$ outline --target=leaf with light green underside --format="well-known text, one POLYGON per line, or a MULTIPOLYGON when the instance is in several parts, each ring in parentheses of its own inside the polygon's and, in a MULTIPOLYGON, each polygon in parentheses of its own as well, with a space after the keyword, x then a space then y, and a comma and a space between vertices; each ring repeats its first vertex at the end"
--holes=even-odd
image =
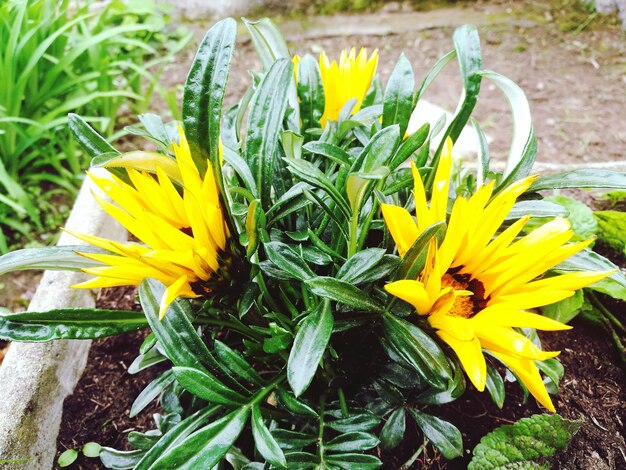
POLYGON ((308 387, 313 378, 330 339, 334 322, 333 315, 330 308, 329 302, 323 302, 317 310, 308 315, 299 327, 290 353, 287 365, 287 375, 288 381, 296 397, 300 396, 308 387))
POLYGON ((537 414, 527 418, 520 419, 516 424, 502 426, 484 436, 474 449, 473 456, 468 468, 470 470, 536 469, 547 469, 551 468, 550 458, 559 450, 565 449, 573 436, 582 424, 582 420, 567 420, 556 414, 537 414))
POLYGON ((577 316, 584 302, 584 296, 582 290, 577 290, 574 295, 561 301, 545 306, 541 307, 542 313, 546 316, 562 323, 567 323, 577 316))
POLYGON ((82 118, 76 114, 70 113, 68 116, 68 125, 75 140, 79 143, 81 147, 89 156, 93 158, 103 154, 119 154, 119 152, 112 146, 99 134, 82 118))
POLYGON ((617 211, 597 211, 593 213, 598 225, 597 235, 599 240, 614 249, 626 254, 626 213, 617 211))
POLYGON ((621 189, 626 189, 626 174, 609 170, 593 169, 577 169, 552 175, 543 176, 534 181, 528 190, 529 192, 550 189, 575 188, 598 188, 621 189))
POLYGON ((287 244, 280 242, 270 242, 263 245, 268 258, 279 268, 299 280, 305 280, 314 277, 314 273, 303 259, 287 244))
POLYGON ((370 248, 361 251, 349 258, 341 267, 337 273, 336 278, 345 282, 352 283, 358 283, 363 274, 378 264, 382 259, 385 254, 385 250, 380 248, 370 248))
POLYGON ((173 367, 172 370, 179 384, 195 396, 212 403, 233 407, 244 404, 247 399, 240 394, 235 392, 211 375, 194 368, 186 367, 173 367))
POLYGON ((572 228, 575 234, 571 241, 579 241, 584 240, 596 235, 598 224, 591 209, 584 203, 572 198, 565 196, 560 195, 547 198, 547 201, 556 203, 564 207, 568 212, 567 219, 571 222, 572 228))
POLYGON ((35 248, 27 248, 13 251, 4 255, 0 256, 0 275, 19 270, 56 270, 79 271, 84 268, 102 266, 102 263, 88 259, 78 254, 77 251, 88 253, 108 253, 107 251, 94 247, 79 245, 69 245, 65 246, 59 246, 35 248))
POLYGON ((499 409, 502 409, 504 403, 505 397, 505 389, 504 382, 501 375, 494 366, 488 363, 487 367, 486 388, 493 401, 499 409))
POLYGON ((398 446, 403 439, 406 427, 406 415, 404 408, 400 407, 393 411, 385 423, 381 431, 380 436, 382 447, 386 449, 392 449, 398 446))
POLYGON ((144 389, 137 397, 131 406, 129 417, 132 418, 136 416, 144 409, 172 383, 176 379, 170 370, 168 370, 150 383, 144 389))

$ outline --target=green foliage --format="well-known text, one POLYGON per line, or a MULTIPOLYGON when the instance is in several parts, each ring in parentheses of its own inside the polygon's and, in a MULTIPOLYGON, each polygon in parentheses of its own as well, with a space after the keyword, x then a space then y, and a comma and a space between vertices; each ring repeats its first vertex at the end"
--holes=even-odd
POLYGON ((509 468, 532 469, 551 469, 550 457, 558 450, 565 449, 573 436, 578 430, 582 422, 581 420, 570 420, 563 418, 558 415, 538 414, 530 417, 521 419, 515 424, 501 426, 483 437, 473 452, 473 458, 469 465, 469 470, 482 469, 502 469, 509 468))
MULTIPOLYGON (((202 176, 209 167, 217 177, 217 189, 229 232, 228 246, 217 255, 221 264, 213 280, 192 283, 199 300, 175 299, 160 320, 160 303, 168 287, 154 279, 144 279, 138 290, 143 313, 86 310, 30 313, 0 316, 0 335, 22 340, 98 337, 144 327, 151 329, 128 373, 138 373, 159 363, 169 365, 138 395, 129 412, 135 417, 158 399, 163 413, 155 416, 155 430, 129 433, 130 452, 103 447, 97 452, 107 468, 211 468, 226 461, 236 468, 380 468, 377 446, 392 449, 402 443, 408 430, 434 446, 448 460, 464 455, 461 431, 437 415, 437 406, 454 401, 465 392, 466 380, 457 357, 413 309, 389 295, 384 288, 388 281, 415 279, 425 270, 428 248, 442 241, 448 227, 444 220, 425 229, 401 258, 395 251, 381 213, 382 202, 414 210, 413 177, 405 162, 413 161, 430 194, 443 146, 430 153, 430 141, 438 134, 456 139, 470 121, 483 78, 494 82, 513 108, 514 133, 505 174, 491 173, 487 141, 478 124, 480 147, 477 175, 462 170, 453 177, 451 192, 467 196, 488 179, 495 179, 495 192, 529 173, 535 158, 536 144, 527 101, 520 88, 503 75, 483 70, 478 33, 471 25, 459 28, 454 35, 454 49, 438 61, 417 86, 412 66, 402 54, 385 87, 376 78, 359 111, 353 114, 354 100, 345 103, 337 121, 319 123, 329 91, 323 88, 319 64, 310 54, 301 58, 295 71, 287 45, 271 20, 244 21, 263 65, 238 103, 223 113, 222 106, 236 40, 236 22, 226 18, 208 31, 190 69, 183 95, 182 119, 195 163, 202 176), (452 122, 426 126, 405 137, 409 119, 418 101, 444 68, 457 58, 464 94, 452 122)), ((145 161, 169 162, 176 123, 165 123, 158 115, 144 114, 130 132, 150 140, 157 152, 120 153, 99 134, 98 121, 70 115, 69 128, 94 167, 105 167, 124 180, 127 166, 154 172, 145 161)), ((518 202, 506 219, 507 225, 529 213, 541 217, 568 216, 582 239, 593 230, 588 213, 576 202, 560 197, 549 199, 533 194, 518 202)), ((65 248, 17 252, 0 258, 0 272, 35 267, 82 269, 91 263, 65 248)), ((618 174, 575 172, 562 177, 537 179, 534 189, 604 183, 617 188, 624 183, 618 174)), ((588 250, 559 265, 558 272, 611 269, 612 263, 588 250)), ((505 401, 502 373, 489 361, 486 390, 500 409, 505 401)), ((550 316, 566 322, 581 306, 582 293, 545 309, 550 316)), ((538 365, 555 392, 564 371, 558 362, 550 359, 538 365)), ((618 272, 593 289, 626 292, 626 276, 618 272)), ((543 450, 563 439, 559 435, 537 447, 543 450)), ((558 426, 548 417, 542 437, 558 426)), ((538 342, 533 330, 523 332, 538 342)), ((544 425, 530 422, 530 431, 544 425)))
POLYGON ((597 211, 593 213, 598 225, 598 229, 597 232, 599 240, 614 249, 625 254, 626 254, 626 216, 625 212, 606 210, 608 211, 597 211))
MULTIPOLYGON (((115 130, 120 107, 126 103, 133 112, 144 112, 155 89, 167 94, 157 83, 163 67, 190 37, 180 31, 166 31, 167 7, 148 2, 114 0, 94 9, 89 1, 70 8, 69 1, 38 0, 34 1, 17 0, 5 2, 0 7, 0 69, 3 80, 0 95, 0 217, 0 252, 5 252, 17 236, 32 237, 32 232, 58 225, 58 221, 42 220, 42 213, 50 209, 38 202, 42 196, 33 192, 40 186, 61 188, 71 194, 79 180, 78 175, 87 163, 65 131, 68 112, 79 112, 108 136, 115 130)), ((54 193, 42 195, 45 200, 52 198, 54 193)))

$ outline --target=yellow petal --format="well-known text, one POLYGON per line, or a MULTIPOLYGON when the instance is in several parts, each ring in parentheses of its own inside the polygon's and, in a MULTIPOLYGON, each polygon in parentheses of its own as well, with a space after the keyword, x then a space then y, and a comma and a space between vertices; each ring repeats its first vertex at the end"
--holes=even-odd
POLYGON ((478 391, 484 391, 486 380, 486 364, 484 356, 482 352, 480 343, 477 338, 467 341, 462 341, 449 334, 443 330, 438 330, 437 335, 451 347, 459 358, 462 366, 471 382, 472 382, 478 391))
POLYGON ((179 297, 181 292, 185 290, 189 290, 189 287, 187 283, 187 276, 183 275, 177 280, 167 288, 162 298, 160 304, 159 317, 160 321, 165 315, 167 309, 172 302, 178 297, 179 297))
POLYGON ((431 307, 435 299, 429 299, 429 298, 423 284, 421 282, 414 280, 399 280, 385 285, 385 290, 391 294, 413 305, 419 314, 423 315, 429 313, 431 307))
POLYGON ((400 256, 404 256, 406 252, 412 245, 418 237, 418 229, 410 213, 401 207, 387 204, 381 204, 382 213, 386 224, 397 246, 400 256))

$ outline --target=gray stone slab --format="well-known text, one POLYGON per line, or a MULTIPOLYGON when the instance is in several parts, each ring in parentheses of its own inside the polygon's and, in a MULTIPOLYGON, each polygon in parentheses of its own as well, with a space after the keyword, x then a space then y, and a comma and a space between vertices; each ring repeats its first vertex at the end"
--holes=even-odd
MULTIPOLYGON (((5 470, 39 470, 52 468, 56 451, 56 442, 61 420, 64 400, 73 390, 85 367, 91 341, 73 340, 42 343, 12 343, 0 369, 1 398, 0 405, 0 469, 5 470)), ((78 308, 95 306, 94 294, 90 290, 73 289, 69 286, 86 279, 84 273, 46 271, 29 307, 30 312, 60 308, 78 308)), ((91 193, 95 188, 88 179, 83 185, 66 225, 68 229, 122 241, 126 235, 125 230, 111 219, 96 203, 91 193)), ((58 245, 83 244, 69 234, 62 233, 58 245)))

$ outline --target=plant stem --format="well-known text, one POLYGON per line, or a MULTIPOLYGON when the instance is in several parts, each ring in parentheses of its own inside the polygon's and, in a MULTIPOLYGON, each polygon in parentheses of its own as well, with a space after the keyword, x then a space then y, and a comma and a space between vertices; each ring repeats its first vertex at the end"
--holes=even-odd
POLYGON ((318 454, 319 458, 320 468, 326 468, 325 463, 325 452, 323 436, 325 427, 324 415, 326 400, 326 395, 327 394, 323 393, 320 399, 319 424, 318 441, 318 454))

